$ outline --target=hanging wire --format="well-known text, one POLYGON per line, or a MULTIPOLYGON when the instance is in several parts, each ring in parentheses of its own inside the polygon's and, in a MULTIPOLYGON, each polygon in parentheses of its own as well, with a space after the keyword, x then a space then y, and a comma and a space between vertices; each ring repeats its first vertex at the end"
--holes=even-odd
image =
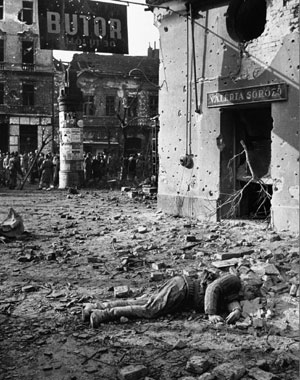
POLYGON ((186 155, 188 154, 189 146, 189 120, 190 114, 189 110, 190 96, 190 85, 189 66, 189 58, 190 54, 189 49, 189 21, 190 20, 186 19, 186 24, 187 24, 186 28, 187 30, 186 34, 187 42, 186 64, 186 155))

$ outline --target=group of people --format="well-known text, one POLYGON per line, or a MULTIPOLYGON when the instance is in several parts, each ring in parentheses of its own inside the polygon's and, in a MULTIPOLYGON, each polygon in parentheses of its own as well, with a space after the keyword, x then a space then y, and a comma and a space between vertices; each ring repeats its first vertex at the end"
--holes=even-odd
POLYGON ((137 181, 142 181, 145 177, 146 168, 145 161, 142 156, 143 155, 138 154, 124 155, 120 160, 116 154, 107 154, 104 152, 100 153, 100 152, 93 156, 92 153, 89 152, 84 155, 83 170, 84 168, 84 185, 88 186, 92 184, 97 185, 103 180, 110 178, 117 178, 124 181, 128 180, 132 182, 137 181))
MULTIPOLYGON (((59 176, 60 164, 59 155, 35 151, 36 152, 22 153, 17 152, 5 153, 0 153, 0 184, 11 189, 17 189, 25 178, 31 184, 38 183, 39 189, 47 189, 59 186, 59 176)), ((83 160, 84 186, 87 187, 100 185, 101 181, 111 179, 118 179, 123 182, 138 183, 149 177, 151 169, 141 154, 135 154, 125 155, 120 159, 118 155, 113 153, 106 154, 105 152, 94 154, 89 152, 84 154, 83 160)))
POLYGON ((58 186, 59 180, 59 156, 50 153, 44 154, 42 151, 39 155, 37 151, 28 153, 21 153, 17 152, 5 153, 0 153, 0 171, 1 185, 9 188, 10 189, 16 189, 26 178, 31 185, 38 182, 39 186, 39 189, 48 188, 58 186), (25 177, 28 175, 28 178, 25 177))

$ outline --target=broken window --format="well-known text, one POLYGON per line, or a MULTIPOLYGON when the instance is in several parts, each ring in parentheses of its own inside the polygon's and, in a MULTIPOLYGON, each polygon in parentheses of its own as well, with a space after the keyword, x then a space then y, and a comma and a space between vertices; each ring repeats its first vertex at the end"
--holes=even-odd
POLYGON ((34 48, 33 41, 22 41, 22 63, 26 65, 27 64, 32 65, 34 62, 34 48))
POLYGON ((94 96, 88 95, 84 97, 83 106, 83 115, 86 116, 91 116, 95 114, 94 100, 94 96))
POLYGON ((32 84, 23 83, 22 91, 23 99, 23 105, 26 106, 34 106, 34 85, 32 84))
POLYGON ((238 42, 244 42, 252 40, 257 38, 263 33, 265 26, 266 22, 266 18, 267 8, 265 0, 231 0, 229 4, 226 16, 227 16, 226 21, 227 30, 229 34, 232 39, 238 42))
POLYGON ((115 97, 113 96, 106 96, 106 114, 107 116, 111 116, 115 115, 115 97))
POLYGON ((0 103, 1 105, 4 104, 4 83, 0 83, 0 103))
POLYGON ((0 20, 3 20, 4 10, 4 0, 0 0, 0 20))
POLYGON ((20 11, 18 16, 19 20, 24 22, 28 25, 34 24, 33 23, 33 2, 31 1, 23 1, 23 6, 21 11, 20 11))

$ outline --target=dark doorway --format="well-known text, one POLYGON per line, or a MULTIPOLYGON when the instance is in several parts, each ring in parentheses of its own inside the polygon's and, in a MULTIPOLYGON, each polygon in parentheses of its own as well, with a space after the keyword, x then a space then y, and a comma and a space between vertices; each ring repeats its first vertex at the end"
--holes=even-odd
POLYGON ((37 148, 38 144, 38 140, 37 127, 36 125, 20 125, 20 153, 25 153, 34 152, 37 148))
POLYGON ((8 152, 9 146, 9 127, 8 123, 2 122, 0 120, 0 149, 2 153, 4 152, 8 152))
POLYGON ((221 191, 219 215, 222 218, 230 217, 247 218, 268 218, 270 213, 272 190, 272 180, 270 175, 271 151, 271 132, 273 125, 273 121, 271 115, 271 106, 263 106, 254 108, 229 108, 221 110, 221 133, 217 140, 218 146, 221 152, 220 185, 220 193, 221 191))
POLYGON ((141 152, 142 146, 142 140, 139 138, 134 137, 130 137, 125 140, 125 145, 124 152, 125 150, 125 155, 134 154, 141 152))

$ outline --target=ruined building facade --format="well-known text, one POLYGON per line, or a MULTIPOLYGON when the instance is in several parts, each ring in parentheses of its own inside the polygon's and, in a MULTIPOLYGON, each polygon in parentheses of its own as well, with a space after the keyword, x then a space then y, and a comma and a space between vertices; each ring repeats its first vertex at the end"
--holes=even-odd
POLYGON ((159 141, 159 153, 160 165, 158 191, 158 207, 169 213, 202 219, 219 220, 226 218, 268 218, 276 230, 299 231, 299 35, 299 3, 295 0, 200 0, 196 2, 148 0, 154 15, 154 21, 160 32, 160 66, 159 83, 161 87, 159 98, 160 128, 159 141))
POLYGON ((38 14, 37 0, 29 1, 15 0, 11 1, 5 0, 0 0, 0 148, 1 152, 17 151, 22 153, 33 151, 40 145, 42 137, 52 133, 53 95, 53 80, 52 51, 39 49, 38 14))
POLYGON ((70 64, 72 69, 77 71, 77 87, 81 90, 82 98, 79 111, 82 118, 83 132, 83 152, 95 154, 103 152, 113 154, 118 157, 139 153, 146 158, 150 155, 152 147, 152 135, 155 118, 158 114, 158 70, 159 66, 158 51, 149 47, 148 55, 142 56, 107 55, 83 53, 74 55, 70 64))

